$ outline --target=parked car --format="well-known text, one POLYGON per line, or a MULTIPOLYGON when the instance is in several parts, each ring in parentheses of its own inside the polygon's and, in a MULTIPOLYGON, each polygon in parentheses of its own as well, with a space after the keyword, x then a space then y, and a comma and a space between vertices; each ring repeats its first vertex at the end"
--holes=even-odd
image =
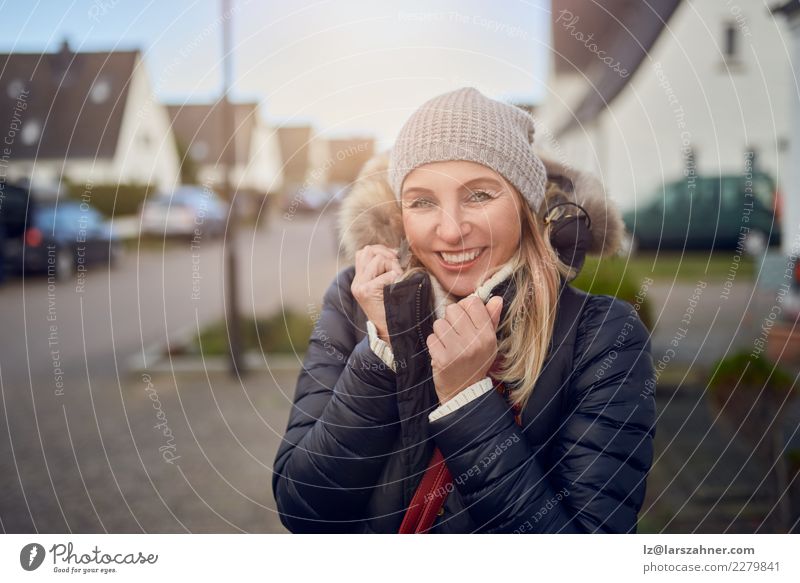
POLYGON ((319 213, 324 210, 331 211, 340 203, 341 199, 340 190, 342 189, 336 185, 321 186, 305 185, 293 189, 283 200, 283 212, 289 214, 299 213, 314 214, 319 213))
POLYGON ((762 172, 754 172, 750 178, 752 186, 748 185, 743 175, 696 176, 693 183, 686 179, 670 182, 652 194, 651 201, 643 207, 624 213, 623 217, 628 235, 626 247, 631 250, 642 249, 685 249, 690 250, 735 249, 742 239, 746 252, 753 254, 762 253, 767 246, 780 244, 780 226, 776 211, 779 207, 780 198, 774 179, 762 172))
POLYGON ((162 193, 146 201, 141 208, 141 234, 163 237, 212 237, 224 235, 228 217, 229 205, 213 190, 197 186, 181 186, 170 193, 162 193))
POLYGON ((82 266, 97 263, 105 263, 112 267, 119 261, 122 249, 120 241, 112 234, 110 225, 99 211, 87 204, 71 200, 42 202, 31 196, 29 189, 19 188, 9 189, 7 184, 2 214, 6 232, 3 253, 7 271, 19 274, 52 273, 58 279, 68 279, 82 266))
POLYGON ((0 183, 2 199, 0 206, 0 282, 6 279, 8 272, 12 271, 10 263, 10 248, 15 245, 17 240, 22 238, 26 229, 29 200, 29 190, 22 186, 5 183, 0 183))

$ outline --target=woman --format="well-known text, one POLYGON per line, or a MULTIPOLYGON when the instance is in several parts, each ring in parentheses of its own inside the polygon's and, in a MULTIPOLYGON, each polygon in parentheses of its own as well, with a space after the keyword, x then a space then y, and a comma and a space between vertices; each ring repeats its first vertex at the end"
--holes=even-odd
POLYGON ((615 254, 624 227, 595 179, 540 158, 533 150, 534 119, 520 109, 489 99, 471 87, 437 96, 421 106, 403 126, 388 160, 382 155, 367 164, 342 206, 341 227, 345 247, 356 263, 340 272, 326 294, 299 379, 287 430, 274 462, 273 490, 283 524, 292 532, 429 532, 433 533, 584 532, 635 532, 651 461, 655 421, 649 336, 633 306, 608 296, 585 294, 567 284, 582 266, 584 253, 615 254))

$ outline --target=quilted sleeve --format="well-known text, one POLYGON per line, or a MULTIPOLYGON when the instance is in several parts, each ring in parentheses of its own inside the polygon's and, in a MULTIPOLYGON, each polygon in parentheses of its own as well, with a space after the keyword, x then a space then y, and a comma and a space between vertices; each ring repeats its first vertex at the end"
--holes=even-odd
POLYGON ((354 303, 349 289, 355 269, 350 268, 341 273, 325 294, 320 317, 311 336, 301 372, 298 379, 287 429, 276 456, 272 480, 273 491, 282 523, 292 532, 347 532, 356 530, 372 491, 389 456, 398 430, 398 415, 396 403, 395 374, 371 349, 366 334, 360 339, 353 322, 354 303))

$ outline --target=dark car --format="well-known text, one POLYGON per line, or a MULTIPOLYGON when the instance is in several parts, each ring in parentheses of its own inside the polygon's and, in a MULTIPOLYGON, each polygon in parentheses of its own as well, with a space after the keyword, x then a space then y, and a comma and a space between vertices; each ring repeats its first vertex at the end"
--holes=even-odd
POLYGON ((694 250, 733 249, 742 244, 748 253, 755 254, 763 252, 767 245, 780 245, 780 225, 776 215, 779 197, 774 180, 764 172, 755 172, 750 176, 736 175, 702 176, 667 183, 649 198, 651 202, 640 208, 625 213, 623 217, 628 233, 628 245, 630 249, 681 249, 694 250))
POLYGON ((21 186, 0 182, 0 282, 5 280, 8 268, 6 256, 8 248, 16 243, 13 242, 22 238, 26 229, 29 200, 29 192, 27 188, 21 186))
POLYGON ((16 191, 14 208, 3 209, 4 222, 6 226, 6 240, 3 247, 6 268, 9 272, 26 274, 39 273, 53 274, 58 279, 70 278, 75 271, 93 263, 103 263, 113 266, 119 259, 121 252, 121 244, 111 231, 110 225, 96 209, 87 204, 69 200, 42 202, 16 191))

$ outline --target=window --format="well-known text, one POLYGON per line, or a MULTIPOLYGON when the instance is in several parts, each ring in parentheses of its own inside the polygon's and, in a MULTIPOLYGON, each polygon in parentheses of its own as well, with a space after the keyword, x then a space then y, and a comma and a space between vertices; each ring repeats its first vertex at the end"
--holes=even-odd
POLYGON ((22 143, 29 146, 35 144, 39 139, 41 132, 41 124, 37 119, 33 118, 25 122, 22 128, 21 137, 22 143))
POLYGON ((724 56, 726 60, 736 60, 738 57, 738 29, 736 24, 730 22, 725 24, 723 44, 724 56))
POLYGON ((94 82, 90 90, 89 97, 91 102, 95 104, 100 104, 106 102, 111 95, 111 84, 109 80, 104 78, 100 78, 94 82))

